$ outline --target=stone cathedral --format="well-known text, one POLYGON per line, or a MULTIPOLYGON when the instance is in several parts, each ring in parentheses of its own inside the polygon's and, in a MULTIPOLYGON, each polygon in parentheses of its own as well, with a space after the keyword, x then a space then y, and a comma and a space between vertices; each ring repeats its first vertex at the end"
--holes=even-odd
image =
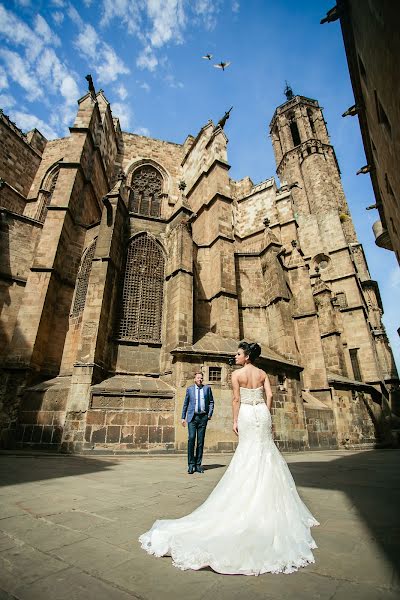
POLYGON ((238 182, 230 178, 224 117, 216 126, 211 120, 195 136, 189 135, 182 145, 121 131, 103 92, 92 89, 78 101, 77 117, 66 138, 47 141, 36 129, 25 135, 1 112, 0 183, 0 292, 1 328, 0 439, 3 447, 49 449, 65 452, 172 452, 185 450, 187 431, 179 424, 183 398, 197 368, 214 388, 215 414, 209 425, 205 443, 208 451, 233 451, 237 440, 232 431, 230 377, 238 340, 259 341, 263 350, 258 364, 269 373, 274 396, 272 413, 275 439, 281 449, 293 450, 391 445, 393 416, 399 412, 398 376, 381 317, 383 311, 377 283, 371 279, 362 246, 358 241, 341 183, 339 169, 319 102, 287 91, 287 100, 275 110, 270 127, 280 185, 271 177, 255 185, 248 176, 238 182))

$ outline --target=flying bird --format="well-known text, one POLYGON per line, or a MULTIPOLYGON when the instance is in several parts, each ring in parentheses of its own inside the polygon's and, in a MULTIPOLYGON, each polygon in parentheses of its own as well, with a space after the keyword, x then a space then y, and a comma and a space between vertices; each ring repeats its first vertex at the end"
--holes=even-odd
POLYGON ((209 54, 207 54, 201 57, 204 59, 209 60, 211 60, 213 56, 213 55, 208 53, 209 54))
POLYGON ((230 62, 225 62, 221 61, 220 63, 212 65, 216 68, 222 69, 223 71, 232 63, 230 62))

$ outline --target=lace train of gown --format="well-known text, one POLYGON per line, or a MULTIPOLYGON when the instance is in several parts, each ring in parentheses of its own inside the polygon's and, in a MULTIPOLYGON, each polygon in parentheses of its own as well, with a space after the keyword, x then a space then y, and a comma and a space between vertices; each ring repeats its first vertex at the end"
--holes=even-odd
POLYGON ((263 388, 252 389, 240 388, 241 403, 238 418, 239 440, 237 448, 225 473, 203 504, 190 514, 180 519, 156 521, 150 530, 140 536, 139 540, 143 549, 156 556, 171 555, 174 565, 182 570, 191 569, 197 570, 207 566, 219 573, 228 574, 258 575, 266 572, 279 573, 290 573, 315 560, 311 549, 317 547, 310 533, 310 528, 319 524, 299 497, 294 481, 287 465, 273 441, 271 427, 271 416, 263 397, 263 388))

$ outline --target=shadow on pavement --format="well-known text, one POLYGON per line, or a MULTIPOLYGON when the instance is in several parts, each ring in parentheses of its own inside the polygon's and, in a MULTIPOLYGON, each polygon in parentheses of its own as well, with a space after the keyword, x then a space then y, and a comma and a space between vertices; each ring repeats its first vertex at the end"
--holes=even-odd
POLYGON ((227 465, 219 464, 209 464, 207 465, 203 465, 203 467, 205 471, 208 470, 220 468, 223 468, 227 465))
MULTIPOLYGON (((325 462, 293 462, 289 465, 297 486, 344 492, 351 505, 350 510, 354 507, 370 531, 371 536, 380 547, 399 575, 400 573, 400 474, 399 463, 400 453, 395 450, 376 450, 360 452, 325 462)), ((314 510, 316 518, 318 518, 318 510, 314 510)))
POLYGON ((2 454, 0 457, 0 486, 9 486, 43 480, 75 476, 110 470, 117 463, 109 460, 104 461, 92 458, 86 458, 81 456, 61 455, 34 455, 28 456, 23 454, 19 455, 2 454), (14 461, 15 469, 10 469, 10 458, 14 461))

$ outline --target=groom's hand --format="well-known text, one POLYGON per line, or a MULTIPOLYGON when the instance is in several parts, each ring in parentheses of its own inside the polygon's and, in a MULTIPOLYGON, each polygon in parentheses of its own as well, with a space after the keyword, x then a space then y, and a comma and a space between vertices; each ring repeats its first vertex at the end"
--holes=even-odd
POLYGON ((235 421, 233 424, 233 428, 232 428, 235 434, 238 435, 238 423, 235 421))
POLYGON ((183 419, 181 421, 183 427, 187 426, 186 425, 186 421, 187 420, 183 419))

